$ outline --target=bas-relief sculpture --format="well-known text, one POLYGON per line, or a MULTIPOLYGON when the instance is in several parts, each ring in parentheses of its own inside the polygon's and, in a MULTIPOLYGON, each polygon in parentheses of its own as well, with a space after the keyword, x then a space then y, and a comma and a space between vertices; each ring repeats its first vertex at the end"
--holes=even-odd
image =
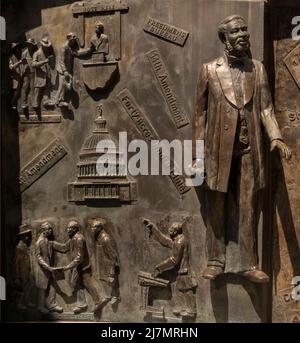
POLYGON ((55 68, 55 56, 52 44, 48 36, 44 35, 38 44, 34 38, 27 38, 24 49, 23 44, 19 42, 12 44, 12 54, 9 63, 10 74, 12 81, 12 86, 13 92, 11 105, 13 110, 18 112, 21 123, 25 122, 29 124, 44 123, 59 123, 61 120, 61 116, 55 112, 55 104, 52 98, 53 87, 52 80, 52 73, 55 68))
MULTIPOLYGON (((30 249, 31 239, 31 231, 28 225, 20 226, 20 240, 16 249, 16 284, 21 292, 18 307, 22 310, 35 307, 37 311, 44 315, 62 314, 64 310, 56 301, 57 292, 66 298, 74 295, 77 301, 72 310, 75 316, 88 311, 88 305, 85 294, 86 290, 94 301, 93 313, 97 317, 108 302, 115 313, 118 309, 118 305, 121 301, 118 276, 120 272, 119 259, 116 246, 112 237, 105 229, 105 220, 94 220, 90 232, 96 244, 96 278, 92 273, 89 254, 85 237, 81 234, 79 222, 75 220, 69 222, 66 229, 69 239, 66 243, 56 242, 54 235, 54 227, 48 220, 39 227, 39 235, 34 245, 34 257, 30 249), (69 265, 61 265, 59 254, 69 255, 69 265), (31 304, 30 299, 33 288, 37 291, 37 304, 31 304), (62 289, 63 284, 69 290, 62 289)), ((98 20, 95 25, 95 34, 91 39, 89 49, 79 49, 80 42, 75 33, 71 32, 66 35, 66 41, 59 51, 56 68, 58 76, 58 88, 53 102, 51 96, 51 69, 55 63, 54 49, 47 34, 42 38, 38 48, 34 38, 29 38, 26 42, 26 48, 23 52, 19 43, 13 43, 9 65, 11 74, 13 94, 12 105, 14 110, 19 110, 18 100, 21 94, 21 108, 29 114, 31 107, 39 114, 39 119, 26 118, 28 123, 60 122, 51 118, 44 119, 44 110, 51 110, 56 106, 63 109, 69 107, 70 98, 69 93, 73 91, 73 72, 74 58, 83 58, 91 61, 81 64, 85 67, 98 67, 97 71, 90 69, 91 75, 85 74, 86 80, 95 79, 95 90, 105 88, 108 84, 111 75, 100 68, 108 66, 115 72, 118 62, 107 62, 109 51, 109 38, 104 33, 104 24, 98 20), (95 71, 100 72, 98 80, 95 71), (28 99, 31 94, 31 106, 28 99)), ((96 167, 97 158, 93 155, 97 142, 105 138, 110 138, 106 126, 106 121, 102 116, 102 107, 98 106, 99 117, 95 121, 96 126, 92 136, 88 137, 82 155, 85 164, 78 166, 80 182, 87 178, 89 188, 83 198, 76 198, 71 200, 79 201, 119 199, 128 203, 136 199, 135 182, 128 182, 121 166, 114 173, 111 167, 110 174, 100 175, 104 182, 99 182, 96 167), (96 177, 96 183, 91 183, 91 176, 96 177), (85 163, 90 156, 91 164, 85 163)), ((38 155, 22 169, 20 177, 21 190, 24 191, 68 153, 63 144, 57 137, 38 155)), ((100 12, 105 13, 113 9, 100 7, 100 12)), ((117 7, 116 11, 126 9, 117 7)))
POLYGON ((91 39, 89 51, 93 54, 92 57, 93 62, 105 62, 107 61, 107 57, 109 53, 109 41, 108 37, 104 32, 104 25, 101 21, 95 23, 95 34, 91 39))
MULTIPOLYGON (((214 280, 226 272, 238 273, 254 283, 269 282, 269 276, 258 268, 256 232, 257 206, 259 192, 265 185, 263 152, 262 124, 270 139, 271 151, 277 149, 289 160, 291 153, 284 143, 275 118, 266 73, 262 64, 252 58, 246 22, 241 16, 231 16, 223 21, 219 28, 219 37, 225 45, 224 55, 202 67, 197 88, 197 100, 193 126, 193 140, 204 139, 206 148, 206 182, 205 191, 207 211, 204 215, 207 221, 208 264, 202 275, 205 279, 214 280), (229 246, 236 252, 235 257, 228 259, 225 252, 229 246)), ((49 221, 41 224, 39 237, 35 243, 31 243, 31 229, 27 226, 20 226, 19 243, 16 249, 16 283, 20 291, 19 308, 24 311, 34 307, 43 315, 56 314, 66 315, 63 319, 74 318, 65 313, 65 304, 57 304, 56 293, 64 293, 60 288, 60 280, 64 280, 72 291, 62 299, 67 303, 71 301, 73 314, 78 317, 84 313, 90 313, 86 295, 89 294, 94 304, 91 310, 97 319, 108 303, 115 313, 121 301, 119 280, 120 262, 116 245, 112 236, 105 228, 105 220, 94 219, 88 233, 95 244, 96 270, 91 270, 91 248, 86 240, 87 231, 83 233, 78 220, 70 220, 66 229, 69 239, 65 242, 57 242, 53 236, 53 226, 49 221), (34 289, 38 291, 37 304, 31 303, 34 289), (61 264, 61 255, 69 260, 69 264, 61 264), (31 253, 34 244, 35 255, 31 253)), ((26 49, 22 52, 18 43, 13 44, 9 67, 11 74, 13 95, 12 106, 14 110, 28 112, 29 116, 26 120, 33 123, 60 122, 53 113, 47 117, 47 113, 59 108, 69 108, 74 78, 73 64, 76 57, 80 60, 84 84, 89 90, 98 94, 108 89, 119 70, 118 53, 111 54, 111 38, 107 34, 100 14, 113 15, 129 8, 122 4, 107 5, 82 3, 72 6, 72 12, 77 21, 77 32, 69 32, 58 55, 54 57, 49 36, 43 36, 38 45, 32 37, 26 41, 26 49), (86 49, 85 27, 88 13, 97 18, 94 25, 95 33, 86 49), (58 84, 55 96, 51 95, 50 75, 55 59, 58 84), (31 120, 30 94, 32 107, 41 114, 38 119, 31 120)), ((174 317, 181 321, 195 321, 197 314, 196 299, 197 281, 190 264, 190 238, 182 228, 182 223, 173 223, 169 229, 169 236, 164 235, 154 223, 144 220, 145 227, 162 246, 171 249, 170 257, 155 266, 153 273, 139 272, 138 279, 142 294, 142 311, 145 315, 144 321, 166 320, 164 309, 154 307, 149 295, 151 288, 169 289, 172 282, 165 277, 166 270, 175 273, 175 291, 172 295, 174 317)), ((112 201, 129 205, 138 201, 136 183, 128 179, 124 173, 99 175, 96 169, 97 153, 95 141, 111 138, 101 106, 92 133, 87 137, 79 154, 76 181, 68 184, 68 201, 77 206, 95 204, 100 207, 112 201)), ((189 120, 176 94, 159 50, 144 51, 156 77, 177 129, 189 125, 189 120)), ((21 192, 25 190, 68 153, 64 145, 57 138, 21 170, 20 180, 21 192)), ((159 139, 155 129, 140 109, 129 89, 123 89, 116 97, 146 140, 159 139)), ((188 37, 188 32, 148 17, 144 31, 178 45, 183 49, 188 37)), ((181 197, 190 190, 181 177, 172 174, 170 178, 181 197)), ((197 173, 197 155, 194 166, 197 173)), ((125 166, 118 165, 119 172, 125 166)))
POLYGON ((181 46, 184 46, 189 35, 189 32, 186 31, 178 28, 172 25, 167 24, 160 21, 151 17, 148 17, 145 24, 144 29, 144 31, 171 42, 175 44, 177 44, 181 46))
POLYGON ((57 71, 59 79, 59 84, 56 96, 56 105, 59 107, 64 107, 69 108, 69 101, 67 101, 67 93, 72 91, 73 87, 73 78, 74 58, 80 56, 77 36, 71 32, 67 34, 66 41, 62 48, 61 48, 58 60, 57 71))
POLYGON ((299 301, 297 297, 299 285, 297 278, 300 270, 299 257, 299 179, 299 155, 298 151, 299 133, 299 49, 299 41, 292 39, 289 33, 289 27, 282 24, 290 22, 297 5, 285 3, 282 8, 274 6, 272 13, 272 21, 276 23, 274 27, 274 63, 275 79, 274 83, 275 105, 277 112, 277 119, 282 131, 285 140, 293 151, 292 159, 288 161, 274 160, 274 175, 275 181, 274 192, 276 192, 274 204, 275 210, 273 214, 272 231, 273 253, 274 257, 271 266, 273 274, 272 311, 272 323, 299 323, 300 313, 299 301))
POLYGON ((57 304, 56 300, 57 284, 54 275, 55 268, 54 253, 52 245, 53 233, 53 228, 50 222, 44 222, 40 228, 40 234, 35 244, 36 263, 37 265, 35 278, 36 286, 38 290, 38 309, 41 313, 56 312, 61 313, 63 312, 63 308, 57 304))
POLYGON ((95 121, 95 126, 91 135, 88 136, 79 154, 79 161, 77 165, 77 181, 68 184, 68 200, 71 202, 83 203, 84 202, 114 201, 120 203, 130 203, 137 200, 137 188, 136 182, 128 179, 126 175, 126 167, 122 159, 122 153, 118 149, 110 149, 109 153, 116 157, 116 161, 107 161, 99 163, 98 160, 107 151, 103 148, 97 149, 98 143, 102 140, 112 140, 107 127, 107 121, 103 117, 103 110, 101 104, 98 107, 98 115, 95 121))
POLYGON ((85 238, 80 232, 80 224, 75 220, 73 220, 68 223, 66 230, 70 239, 67 243, 63 244, 53 241, 52 244, 53 249, 59 252, 64 253, 70 252, 71 260, 67 266, 62 267, 62 271, 71 271, 70 285, 77 298, 77 303, 73 310, 73 314, 78 314, 87 310, 88 307, 85 296, 84 289, 86 289, 91 296, 95 306, 92 312, 96 313, 101 310, 102 307, 106 300, 99 295, 97 287, 97 283, 91 271, 91 267, 89 259, 89 255, 85 238))
POLYGON ((120 271, 120 264, 116 244, 111 234, 105 229, 106 221, 102 219, 94 219, 88 232, 96 244, 96 269, 95 276, 92 271, 90 261, 90 252, 88 251, 86 239, 80 231, 80 225, 77 220, 69 221, 65 230, 69 238, 64 244, 55 240, 54 233, 58 228, 53 226, 49 221, 45 221, 39 226, 36 243, 32 244, 32 230, 29 224, 22 224, 19 229, 19 242, 16 248, 15 270, 15 286, 18 291, 17 308, 23 311, 37 311, 43 315, 60 314, 64 312, 63 307, 58 305, 56 294, 61 294, 66 301, 74 295, 77 301, 72 310, 73 314, 78 315, 89 310, 85 292, 89 293, 94 303, 93 312, 97 319, 101 315, 101 310, 109 303, 114 312, 118 310, 118 305, 121 301, 118 278, 120 271), (69 263, 63 265, 60 258, 61 254, 68 256, 69 263), (65 282, 71 291, 67 292, 63 289, 61 279, 65 282), (36 300, 34 294, 35 290, 37 294, 36 300))
MULTIPOLYGON (((165 260, 156 265, 152 274, 148 275, 143 272, 139 274, 139 282, 142 287, 159 286, 163 287, 168 285, 168 282, 164 280, 161 274, 172 269, 176 274, 176 285, 173 299, 176 307, 172 310, 174 315, 182 318, 182 320, 191 320, 196 318, 196 302, 195 291, 197 287, 197 283, 196 278, 191 269, 189 256, 190 252, 190 246, 189 241, 186 235, 182 230, 183 224, 174 222, 169 228, 169 237, 161 232, 157 226, 148 219, 144 219, 143 222, 150 235, 153 235, 154 239, 158 241, 163 247, 166 247, 172 250, 171 256, 165 260), (148 282, 152 280, 152 284, 148 282)), ((159 311, 151 309, 152 315, 159 311)), ((149 310, 147 306, 144 310, 149 310)), ((164 319, 163 313, 161 318, 164 319)), ((157 313, 155 317, 157 318, 157 313)))
POLYGON ((15 284, 20 294, 17 305, 17 308, 21 310, 25 310, 28 308, 34 307, 35 305, 32 300, 33 296, 34 283, 33 266, 33 259, 32 236, 32 232, 30 226, 27 224, 22 224, 19 228, 18 236, 19 240, 15 253, 15 284))
MULTIPOLYGON (((147 143, 151 143, 152 140, 159 140, 159 137, 155 129, 149 121, 148 116, 145 115, 139 107, 135 99, 128 89, 124 89, 117 95, 117 99, 118 99, 129 116, 142 136, 142 137, 147 143)), ((189 192, 191 188, 186 185, 184 177, 181 175, 175 175, 174 171, 172 167, 169 177, 176 189, 180 196, 183 197, 185 193, 189 192)), ((162 162, 170 164, 170 161, 166 160, 160 149, 159 156, 162 162)), ((170 166, 174 166, 174 162, 172 162, 170 166)))
POLYGON ((52 142, 28 163, 20 170, 19 180, 20 190, 22 192, 28 188, 44 174, 49 170, 67 154, 67 150, 59 138, 55 138, 52 142))
POLYGON ((34 87, 34 69, 32 65, 33 63, 33 56, 37 49, 37 44, 35 40, 31 38, 29 38, 26 42, 26 46, 27 46, 22 53, 22 59, 26 60, 25 64, 23 64, 23 82, 21 94, 21 99, 22 109, 24 110, 28 109, 28 97, 30 93, 33 93, 34 87))
POLYGON ((159 83, 165 99, 169 108, 169 110, 173 117, 177 128, 179 129, 189 124, 189 120, 187 116, 184 112, 181 105, 177 95, 174 91, 173 88, 172 82, 170 81, 170 77, 166 69, 165 65, 159 52, 157 49, 147 52, 147 56, 155 74, 156 78, 159 83))
POLYGON ((48 37, 44 37, 40 42, 40 48, 35 52, 33 56, 32 67, 35 71, 34 84, 34 91, 32 105, 35 110, 39 110, 42 104, 46 109, 55 105, 50 98, 50 89, 51 77, 50 66, 54 59, 53 50, 52 44, 48 37))
MULTIPOLYGON (((107 89, 118 74, 118 60, 108 61, 109 51, 109 37, 104 32, 104 24, 100 21, 95 22, 95 33, 90 39, 90 43, 88 48, 80 49, 81 45, 80 41, 75 32, 69 32, 66 36, 66 41, 62 47, 57 47, 59 51, 58 56, 55 56, 54 49, 48 34, 44 35, 38 45, 33 38, 27 38, 24 49, 20 42, 12 43, 11 50, 11 56, 9 60, 9 67, 11 80, 12 96, 11 104, 13 110, 18 111, 21 123, 33 124, 44 123, 57 123, 61 122, 61 116, 55 112, 55 108, 70 109, 70 104, 71 100, 74 95, 74 78, 73 73, 74 57, 86 60, 82 63, 83 73, 83 81, 88 89, 94 91, 99 91, 107 89), (57 74, 58 82, 57 90, 53 80, 53 74, 55 70, 57 74), (27 101, 30 96, 31 104, 27 101)), ((110 11, 121 11, 128 8, 120 5, 120 7, 115 7, 114 10, 108 7, 93 8, 87 12, 96 15, 99 13, 110 16, 110 11)), ((119 59, 120 52, 114 55, 119 59)), ((74 14, 78 14, 75 7, 74 14)))
POLYGON ((113 309, 117 309, 118 304, 121 300, 120 296, 118 275, 120 271, 120 265, 118 253, 117 248, 112 236, 105 229, 105 220, 101 219, 94 220, 91 228, 96 244, 96 262, 97 270, 96 274, 104 290, 105 296, 105 300, 109 302, 113 309))
POLYGON ((11 56, 9 60, 9 66, 11 82, 12 93, 12 97, 11 104, 13 109, 16 110, 17 108, 17 102, 20 95, 21 89, 21 64, 26 62, 25 61, 21 59, 22 55, 22 50, 19 43, 17 42, 11 44, 11 56))

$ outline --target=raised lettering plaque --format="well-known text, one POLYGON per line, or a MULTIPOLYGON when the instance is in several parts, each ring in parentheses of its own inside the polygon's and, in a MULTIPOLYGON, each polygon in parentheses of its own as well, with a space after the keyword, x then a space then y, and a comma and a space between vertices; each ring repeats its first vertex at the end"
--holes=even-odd
POLYGON ((41 152, 32 160, 25 166, 21 169, 19 180, 21 192, 25 191, 29 187, 44 174, 59 161, 67 154, 67 150, 62 143, 57 137, 41 152))
POLYGON ((157 20, 150 17, 148 17, 144 28, 144 31, 154 35, 181 46, 184 46, 187 39, 190 33, 186 31, 176 27, 162 22, 157 20))

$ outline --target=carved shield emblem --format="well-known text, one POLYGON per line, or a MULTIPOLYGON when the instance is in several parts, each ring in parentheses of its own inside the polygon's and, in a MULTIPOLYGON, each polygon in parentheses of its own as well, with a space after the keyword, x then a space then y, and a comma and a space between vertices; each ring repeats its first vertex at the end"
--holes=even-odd
POLYGON ((91 90, 97 90, 106 89, 118 71, 118 62, 100 62, 94 63, 90 62, 88 63, 83 63, 83 79, 86 86, 91 90))

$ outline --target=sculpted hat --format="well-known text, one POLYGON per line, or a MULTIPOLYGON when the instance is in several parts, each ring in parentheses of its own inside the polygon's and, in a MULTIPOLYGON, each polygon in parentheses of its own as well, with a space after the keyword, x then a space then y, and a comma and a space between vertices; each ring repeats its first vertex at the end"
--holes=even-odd
POLYGON ((13 50, 17 47, 21 45, 20 44, 19 42, 13 42, 11 45, 11 49, 13 50))
POLYGON ((36 39, 30 38, 29 37, 26 41, 27 44, 30 44, 36 46, 37 44, 38 43, 34 40, 36 39))
POLYGON ((77 39, 77 38, 76 34, 75 34, 71 32, 67 34, 67 38, 68 40, 77 39))
POLYGON ((51 41, 47 38, 49 37, 43 37, 41 41, 40 40, 41 45, 45 47, 50 47, 51 45, 51 41))
POLYGON ((101 218, 97 218, 99 219, 95 219, 94 218, 93 225, 98 227, 99 226, 100 226, 104 227, 106 223, 106 220, 101 218))
POLYGON ((98 21, 95 23, 95 27, 99 26, 103 28, 104 28, 104 24, 100 21, 98 21))
POLYGON ((49 227, 52 228, 51 222, 50 224, 47 220, 46 222, 42 223, 41 227, 40 228, 40 232, 42 232, 46 231, 49 227))
POLYGON ((18 236, 24 235, 32 232, 31 231, 31 230, 28 224, 23 224, 19 226, 19 231, 18 236))

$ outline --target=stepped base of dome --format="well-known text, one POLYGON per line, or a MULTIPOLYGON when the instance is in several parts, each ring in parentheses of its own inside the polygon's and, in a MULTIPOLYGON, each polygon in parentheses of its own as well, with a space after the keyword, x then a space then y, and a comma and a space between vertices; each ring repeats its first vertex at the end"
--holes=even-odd
POLYGON ((105 182, 75 182, 68 184, 68 201, 73 202, 83 202, 94 201, 111 200, 130 203, 137 200, 137 187, 136 182, 128 181, 115 181, 105 182))

